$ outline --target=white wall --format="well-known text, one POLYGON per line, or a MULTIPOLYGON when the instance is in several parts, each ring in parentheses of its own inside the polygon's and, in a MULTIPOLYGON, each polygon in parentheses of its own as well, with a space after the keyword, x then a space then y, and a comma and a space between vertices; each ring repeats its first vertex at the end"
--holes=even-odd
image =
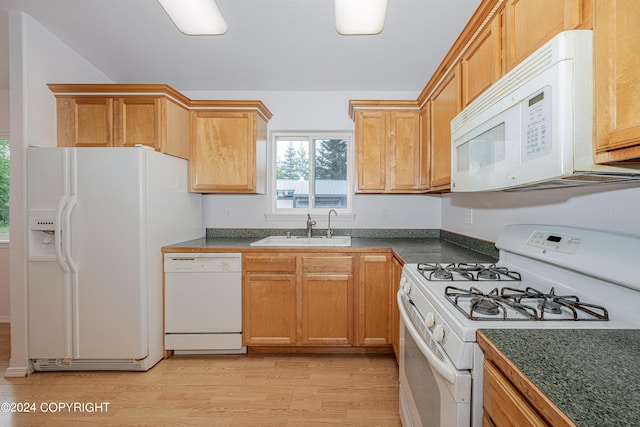
MULTIPOLYGON (((348 114, 349 99, 416 99, 419 93, 409 92, 275 92, 270 91, 252 92, 228 92, 184 91, 185 95, 192 99, 257 99, 262 101, 274 115, 268 124, 269 132, 278 131, 312 130, 331 131, 353 130, 354 124, 348 114)), ((331 221, 338 228, 440 228, 440 198, 436 196, 404 195, 357 195, 354 200, 355 216, 351 221, 340 215, 331 221)), ((304 222, 299 219, 291 221, 274 220, 268 221, 264 215, 268 208, 268 199, 266 195, 207 195, 204 199, 204 227, 215 228, 281 228, 304 227, 304 222)), ((323 218, 316 218, 319 227, 324 227, 326 222, 323 218)))
POLYGON ((26 226, 23 220, 26 216, 25 184, 24 175, 26 146, 31 145, 56 145, 55 98, 46 85, 52 83, 112 82, 103 73, 94 67, 29 16, 12 10, 9 14, 10 70, 11 187, 11 219, 10 230, 11 240, 10 253, 11 357, 10 364, 5 376, 20 376, 26 374, 28 368, 26 330, 26 277, 25 273, 26 245, 26 226))
POLYGON ((565 189, 527 191, 523 192, 469 193, 453 193, 442 197, 442 229, 452 231, 491 241, 495 240, 505 225, 519 223, 533 223, 566 225, 589 228, 594 228, 636 235, 640 236, 640 187, 609 186, 605 185, 565 189), (472 209, 472 224, 467 224, 468 212, 472 209))

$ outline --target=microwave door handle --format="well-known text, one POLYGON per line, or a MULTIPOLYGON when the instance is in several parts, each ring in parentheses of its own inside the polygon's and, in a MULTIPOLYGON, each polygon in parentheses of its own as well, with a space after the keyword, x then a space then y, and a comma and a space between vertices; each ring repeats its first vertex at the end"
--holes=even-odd
POLYGON ((399 292, 397 296, 399 311, 405 326, 424 355, 427 359, 430 365, 443 377, 451 384, 455 384, 455 372, 450 365, 438 359, 429 347, 425 343, 413 324, 406 311, 402 302, 402 297, 399 292))

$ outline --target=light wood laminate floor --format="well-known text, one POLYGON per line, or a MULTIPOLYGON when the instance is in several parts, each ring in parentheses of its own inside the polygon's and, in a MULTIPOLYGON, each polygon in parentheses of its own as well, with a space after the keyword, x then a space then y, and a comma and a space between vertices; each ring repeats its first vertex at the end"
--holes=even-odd
MULTIPOLYGON (((24 413, 7 413, 5 404, 0 412, 0 426, 86 426, 95 424, 113 426, 399 426, 398 403, 398 367, 392 355, 303 355, 250 354, 238 356, 176 356, 160 362, 148 372, 59 372, 36 373, 24 378, 0 378, 0 403, 7 402, 17 405, 28 404, 36 412, 24 413), (90 412, 91 404, 107 403, 106 410, 90 412), (71 411, 58 402, 76 405, 71 411)), ((3 377, 10 355, 9 324, 0 324, 0 373, 3 377)))

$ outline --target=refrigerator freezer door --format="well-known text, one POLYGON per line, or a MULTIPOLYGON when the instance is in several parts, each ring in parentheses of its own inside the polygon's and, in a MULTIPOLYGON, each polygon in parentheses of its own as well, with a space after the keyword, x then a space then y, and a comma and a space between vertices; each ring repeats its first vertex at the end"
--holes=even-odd
POLYGON ((40 227, 34 222, 30 221, 28 233, 29 239, 29 256, 27 264, 28 283, 27 290, 29 304, 28 315, 28 332, 29 354, 31 358, 72 358, 72 316, 71 312, 72 300, 71 277, 64 259, 60 258, 60 250, 56 251, 55 246, 61 242, 59 217, 69 190, 69 181, 66 173, 69 157, 69 149, 54 150, 29 148, 27 155, 27 202, 30 215, 35 218, 53 217, 55 223, 50 227, 40 227), (43 212, 54 213, 43 216, 43 212), (56 235, 51 235, 52 229, 56 235))

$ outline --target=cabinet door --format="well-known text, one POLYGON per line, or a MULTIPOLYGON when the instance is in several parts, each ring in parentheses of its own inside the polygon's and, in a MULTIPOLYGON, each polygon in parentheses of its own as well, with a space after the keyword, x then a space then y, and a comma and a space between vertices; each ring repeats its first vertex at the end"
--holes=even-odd
POLYGON ((299 303, 300 307, 300 343, 307 345, 351 345, 353 341, 353 255, 310 254, 301 257, 302 274, 299 303))
POLYGON ((243 345, 294 345, 296 341, 296 274, 252 273, 244 275, 243 284, 243 345))
POLYGON ((373 254, 369 255, 361 255, 359 263, 359 272, 357 296, 358 315, 357 322, 357 345, 366 346, 387 345, 391 344, 391 303, 390 299, 391 271, 390 255, 382 254, 373 254))
POLYGON ((640 75, 640 56, 638 52, 638 41, 640 37, 640 4, 635 0, 610 0, 596 2, 594 37, 595 91, 596 160, 601 163, 634 159, 640 159, 640 75))
POLYGON ((148 146, 158 150, 161 150, 161 125, 162 121, 161 110, 161 99, 157 97, 122 97, 114 100, 115 122, 116 146, 123 147, 133 147, 138 144, 148 146))
POLYGON ((421 154, 420 121, 419 111, 415 110, 408 111, 391 111, 388 113, 389 117, 389 130, 390 138, 389 149, 388 180, 391 191, 416 190, 420 189, 421 154))
POLYGON ((256 113, 248 112, 192 111, 192 137, 190 165, 190 175, 191 191, 201 192, 238 193, 253 193, 256 189, 256 113))
POLYGON ((57 136, 58 146, 65 147, 110 147, 114 145, 113 126, 113 97, 61 97, 56 100, 57 126, 57 136))
POLYGON ((510 70, 546 42, 562 31, 577 28, 583 23, 585 7, 584 0, 508 0, 506 7, 506 69, 510 70))
POLYGON ((351 345, 353 341, 353 276, 349 274, 303 274, 301 288, 301 337, 300 344, 313 345, 351 345))
POLYGON ((426 102, 419 111, 420 119, 420 166, 419 185, 422 190, 429 190, 431 186, 430 180, 431 178, 431 160, 430 156, 431 136, 431 102, 426 102))
POLYGON ((394 353, 397 361, 400 361, 400 348, 399 344, 400 338, 400 315, 396 295, 399 290, 400 280, 402 272, 402 265, 394 256, 392 259, 392 286, 390 286, 391 292, 391 301, 392 311, 391 309, 392 317, 391 323, 392 327, 391 336, 394 353))
POLYGON ((356 173, 357 171, 357 192, 383 192, 386 188, 386 146, 387 134, 386 115, 385 111, 379 110, 363 110, 355 112, 356 173))
POLYGON ((462 68, 462 92, 463 100, 462 104, 464 108, 469 104, 479 95, 487 89, 501 77, 503 73, 502 48, 502 33, 504 14, 499 11, 492 19, 490 23, 480 32, 475 40, 464 53, 461 60, 462 68))
POLYGON ((435 91, 431 101, 431 189, 438 190, 448 189, 450 185, 451 165, 451 133, 450 122, 461 109, 460 84, 460 71, 458 65, 448 73, 435 91))

